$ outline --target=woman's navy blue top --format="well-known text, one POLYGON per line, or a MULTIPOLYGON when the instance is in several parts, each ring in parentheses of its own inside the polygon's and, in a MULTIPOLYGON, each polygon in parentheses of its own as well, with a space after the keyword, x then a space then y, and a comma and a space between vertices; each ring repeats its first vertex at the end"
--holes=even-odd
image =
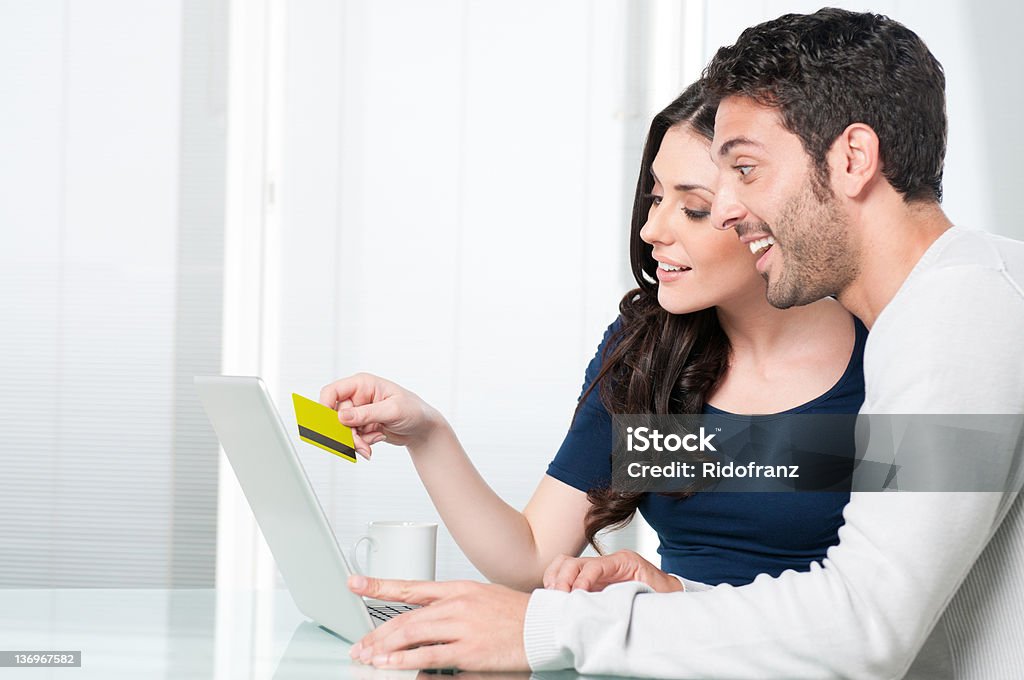
MULTIPOLYGON (((746 585, 762 572, 776 577, 785 570, 808 571, 811 563, 824 559, 827 548, 838 543, 838 529, 843 523, 842 512, 850 496, 844 492, 727 492, 701 491, 683 500, 656 493, 645 493, 637 509, 660 537, 661 570, 708 584, 746 585)), ((609 487, 611 475, 612 421, 595 388, 587 397, 546 474, 582 491, 609 487)), ((864 400, 863 352, 868 330, 855 318, 856 344, 844 374, 832 388, 814 400, 783 413, 856 414, 864 400)), ((609 326, 595 356, 587 367, 582 396, 601 370, 601 355, 610 336, 621 324, 621 317, 609 326)), ((707 406, 703 413, 721 414, 726 412, 707 406)))

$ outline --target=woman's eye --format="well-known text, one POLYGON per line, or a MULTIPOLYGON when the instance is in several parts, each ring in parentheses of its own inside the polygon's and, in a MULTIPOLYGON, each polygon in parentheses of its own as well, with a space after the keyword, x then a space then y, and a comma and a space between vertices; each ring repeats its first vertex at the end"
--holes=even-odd
POLYGON ((740 165, 734 167, 737 169, 741 176, 746 177, 752 172, 754 166, 750 165, 740 165))
POLYGON ((653 206, 657 206, 661 204, 663 197, 658 195, 650 194, 648 196, 653 206))
POLYGON ((688 208, 684 208, 683 211, 685 215, 689 218, 693 220, 700 220, 706 218, 710 215, 710 211, 699 210, 695 210, 688 208))

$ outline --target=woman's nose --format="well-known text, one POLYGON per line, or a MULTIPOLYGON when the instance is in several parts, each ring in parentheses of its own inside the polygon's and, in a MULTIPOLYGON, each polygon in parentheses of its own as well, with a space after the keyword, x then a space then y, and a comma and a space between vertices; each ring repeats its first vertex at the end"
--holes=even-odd
POLYGON ((660 243, 665 243, 670 232, 667 226, 667 220, 665 216, 666 211, 659 206, 655 206, 648 212, 648 218, 644 225, 640 231, 640 238, 645 242, 649 244, 660 243))

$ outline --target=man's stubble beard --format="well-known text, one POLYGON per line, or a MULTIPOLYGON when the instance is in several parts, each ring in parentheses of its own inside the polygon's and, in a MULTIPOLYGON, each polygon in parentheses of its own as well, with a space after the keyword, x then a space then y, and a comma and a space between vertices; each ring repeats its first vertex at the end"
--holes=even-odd
POLYGON ((830 295, 837 295, 854 281, 859 272, 860 254, 854 246, 848 218, 842 211, 830 189, 826 187, 810 187, 810 177, 802 190, 786 202, 772 231, 783 247, 783 266, 775 277, 764 276, 768 282, 767 295, 768 302, 775 307, 782 309, 808 304, 830 295))

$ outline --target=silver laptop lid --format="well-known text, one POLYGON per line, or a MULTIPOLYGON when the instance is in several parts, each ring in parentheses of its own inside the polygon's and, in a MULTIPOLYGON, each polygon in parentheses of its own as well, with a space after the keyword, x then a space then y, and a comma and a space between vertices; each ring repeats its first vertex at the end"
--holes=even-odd
POLYGON ((300 611, 328 629, 351 641, 357 641, 373 628, 372 620, 362 599, 347 589, 347 577, 352 572, 335 538, 279 415, 262 380, 258 377, 196 376, 194 381, 202 402, 290 592, 300 611))

